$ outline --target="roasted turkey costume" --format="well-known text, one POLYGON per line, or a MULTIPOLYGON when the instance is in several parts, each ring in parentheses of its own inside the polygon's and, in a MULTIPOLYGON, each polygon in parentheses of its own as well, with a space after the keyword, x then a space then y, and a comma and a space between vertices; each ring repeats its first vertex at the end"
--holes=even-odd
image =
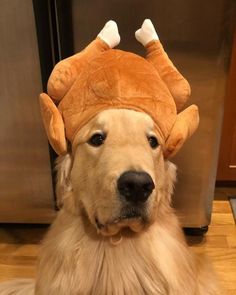
POLYGON ((190 87, 187 81, 178 71, 168 57, 163 48, 153 25, 150 20, 145 20, 141 28, 135 34, 137 40, 143 44, 146 49, 146 58, 122 50, 112 49, 119 43, 120 39, 116 23, 112 21, 108 22, 95 40, 90 43, 83 51, 63 60, 57 64, 52 72, 48 82, 47 93, 40 94, 40 104, 44 124, 50 143, 58 155, 66 154, 69 142, 73 148, 78 132, 86 123, 100 112, 107 109, 129 109, 148 114, 154 121, 157 134, 166 159, 173 156, 198 127, 199 119, 197 106, 192 105, 182 111, 182 109, 190 94, 190 87))

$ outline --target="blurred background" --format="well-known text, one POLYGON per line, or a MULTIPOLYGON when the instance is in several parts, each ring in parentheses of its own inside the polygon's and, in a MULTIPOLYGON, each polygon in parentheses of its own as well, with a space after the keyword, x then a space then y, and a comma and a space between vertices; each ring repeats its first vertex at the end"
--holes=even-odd
POLYGON ((178 179, 173 202, 184 228, 196 229, 200 233, 205 232, 210 222, 215 188, 217 183, 216 197, 230 197, 233 208, 236 182, 236 37, 235 33, 236 13, 236 2, 232 0, 197 1, 193 0, 151 0, 147 1, 135 0, 109 0, 104 1, 92 0, 10 0, 0 0, 0 85, 0 97, 1 101, 0 120, 0 223, 50 223, 56 215, 55 176, 53 169, 53 163, 56 156, 49 146, 40 117, 38 98, 39 93, 46 90, 47 80, 54 65, 60 60, 81 50, 96 37, 106 21, 113 19, 118 23, 121 39, 119 48, 144 55, 144 50, 134 37, 134 33, 141 25, 145 18, 151 19, 168 54, 175 65, 190 82, 192 93, 189 104, 195 103, 199 106, 201 119, 199 129, 173 160, 178 166, 178 179))

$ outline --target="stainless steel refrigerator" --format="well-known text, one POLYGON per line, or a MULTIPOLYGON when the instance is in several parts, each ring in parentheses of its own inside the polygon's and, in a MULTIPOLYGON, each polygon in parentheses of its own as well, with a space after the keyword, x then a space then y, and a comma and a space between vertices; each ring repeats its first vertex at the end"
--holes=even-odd
MULTIPOLYGON (((4 8, 9 14, 4 18, 0 17, 4 26, 11 23, 11 36, 7 36, 7 31, 0 27, 0 36, 4 36, 6 47, 0 47, 0 57, 7 51, 14 56, 14 63, 8 71, 2 69, 1 78, 3 75, 6 89, 4 93, 5 105, 0 111, 4 115, 9 114, 25 133, 26 138, 30 134, 31 140, 27 139, 12 151, 12 142, 19 143, 20 132, 14 140, 10 135, 14 130, 14 126, 4 119, 0 126, 1 137, 0 156, 1 169, 0 182, 0 202, 4 201, 5 207, 0 207, 0 221, 35 222, 47 222, 49 215, 34 214, 38 218, 29 218, 32 207, 35 212, 40 212, 47 207, 54 212, 53 181, 50 173, 52 160, 56 157, 48 147, 39 117, 37 94, 46 87, 46 82, 53 66, 57 61, 83 49, 97 34, 107 20, 112 19, 118 23, 121 39, 119 48, 144 55, 143 47, 134 39, 134 33, 140 26, 145 18, 151 19, 166 50, 176 66, 190 82, 192 90, 190 104, 195 103, 199 106, 201 122, 198 131, 173 160, 178 165, 178 178, 173 199, 173 204, 180 218, 182 225, 187 228, 196 228, 201 234, 210 223, 223 111, 223 105, 232 44, 232 36, 235 25, 235 0, 200 1, 188 0, 151 0, 147 1, 135 0, 73 0, 67 1, 31 0, 1 0, 0 14, 4 14, 4 8), (9 177, 17 170, 21 169, 21 177, 26 180, 30 172, 32 190, 25 191, 20 182, 9 177), (16 90, 13 96, 8 90, 12 82, 12 69, 23 74, 20 80, 14 77, 16 90), (14 209, 23 210, 16 219, 12 217, 13 213, 7 215, 4 208, 10 208, 14 202, 14 209), (16 108, 20 105, 25 109, 25 116, 18 120, 15 112, 11 112, 12 107, 16 108), (14 162, 12 153, 22 157, 22 163, 14 162), (39 159, 35 168, 34 154, 30 155, 36 148, 39 159), (28 114, 32 110, 31 121, 26 122, 28 114), (9 10, 9 6, 14 6, 15 12, 9 10), (9 176, 8 182, 4 175, 5 171, 9 176), (22 33, 26 35, 22 45, 22 33), (26 62, 30 70, 24 66, 26 62), (26 148, 29 154, 24 154, 26 148), (47 203, 39 201, 45 199, 47 203), (26 161, 28 166, 24 169, 26 161), (32 198, 38 202, 32 202, 32 198), (25 63, 21 62, 23 57, 25 63), (17 45, 20 49, 18 53, 17 45)), ((12 62, 8 60, 0 60, 1 68, 12 62)))

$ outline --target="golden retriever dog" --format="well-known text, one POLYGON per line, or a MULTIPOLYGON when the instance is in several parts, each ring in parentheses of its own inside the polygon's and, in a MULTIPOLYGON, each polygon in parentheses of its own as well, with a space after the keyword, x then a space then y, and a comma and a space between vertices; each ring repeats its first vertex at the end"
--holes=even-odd
POLYGON ((39 261, 36 281, 27 280, 5 283, 0 286, 0 294, 73 295, 176 295, 209 295, 218 294, 216 280, 211 269, 205 261, 194 255, 188 247, 174 211, 171 206, 171 197, 176 176, 176 166, 163 158, 162 144, 159 134, 155 133, 153 120, 147 114, 125 109, 102 111, 87 123, 78 133, 70 154, 58 158, 58 182, 57 187, 59 202, 62 207, 44 240, 39 261))

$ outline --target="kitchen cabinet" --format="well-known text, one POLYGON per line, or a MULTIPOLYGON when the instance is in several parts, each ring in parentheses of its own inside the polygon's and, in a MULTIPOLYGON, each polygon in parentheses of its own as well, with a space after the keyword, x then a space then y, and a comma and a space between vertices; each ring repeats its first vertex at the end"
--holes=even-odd
POLYGON ((235 30, 233 47, 232 50, 232 54, 228 79, 226 89, 226 94, 224 104, 224 113, 222 131, 220 149, 218 165, 217 177, 217 181, 236 181, 236 30, 235 30))

